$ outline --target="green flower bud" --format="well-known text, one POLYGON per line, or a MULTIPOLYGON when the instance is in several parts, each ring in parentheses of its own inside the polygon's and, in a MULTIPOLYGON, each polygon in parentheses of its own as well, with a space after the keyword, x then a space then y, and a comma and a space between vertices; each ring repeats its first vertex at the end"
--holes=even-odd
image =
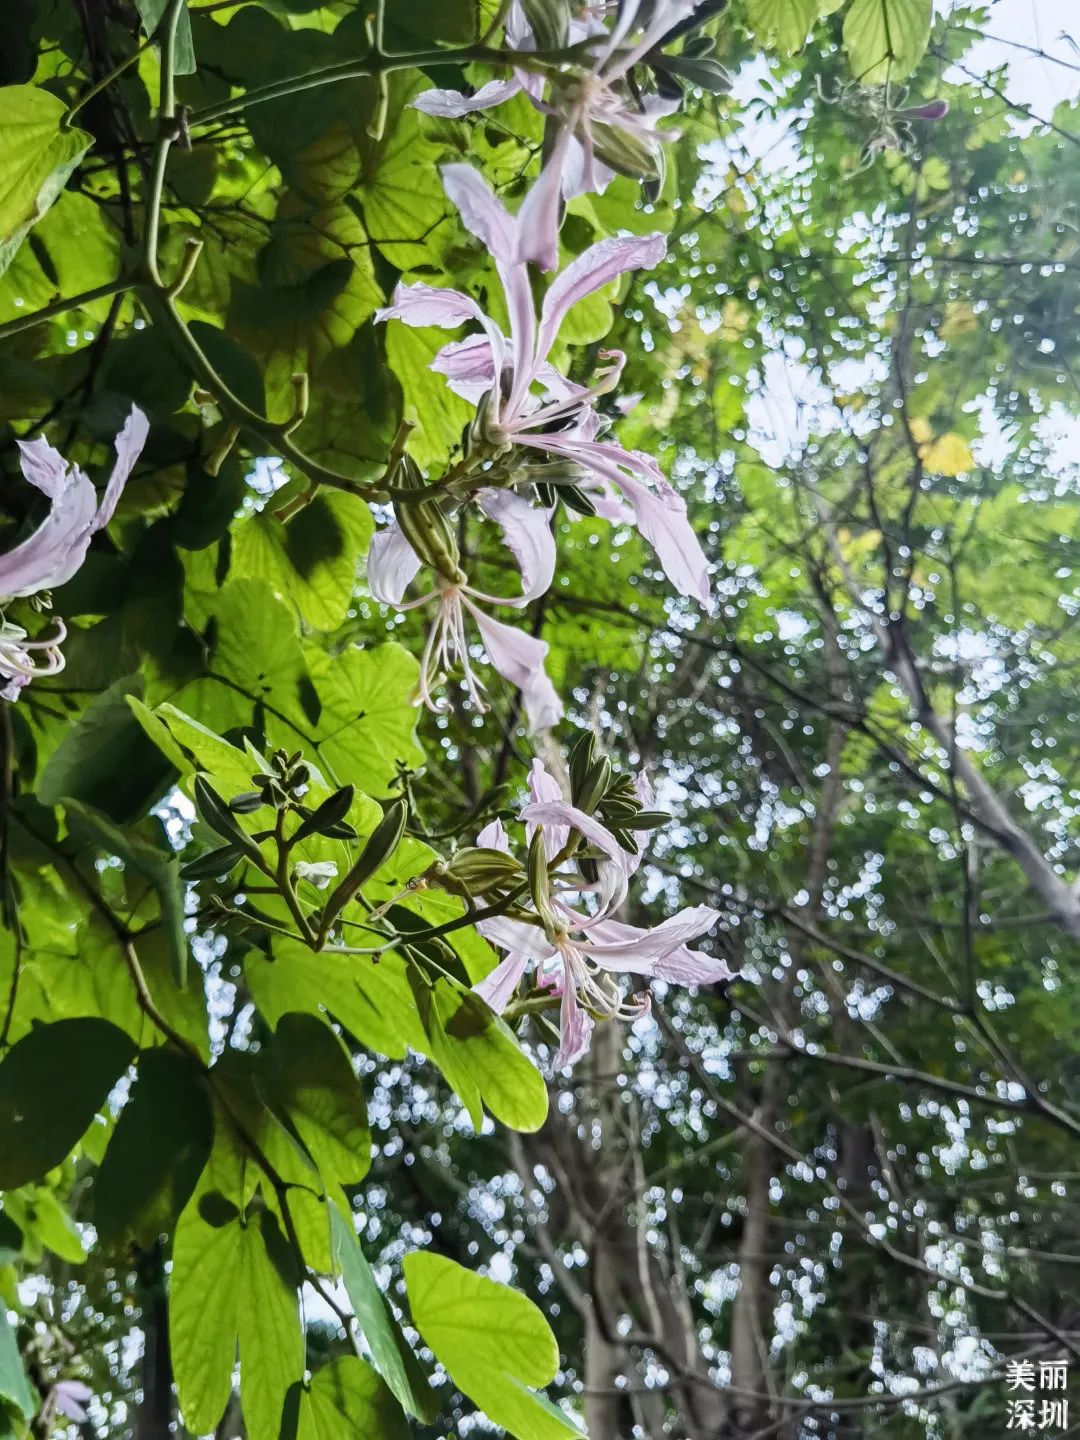
POLYGON ((402 838, 408 814, 408 806, 404 800, 396 800, 390 804, 367 840, 359 856, 327 901, 323 911, 322 929, 327 930, 346 905, 379 868, 392 856, 402 838))
POLYGON ((201 775, 196 775, 193 791, 196 807, 200 816, 208 826, 231 845, 236 847, 249 856, 262 858, 257 842, 242 829, 224 800, 201 775))
POLYGON ((445 888, 470 898, 477 896, 492 895, 511 889, 524 878, 524 870, 519 860, 503 851, 485 847, 464 847, 456 852, 448 864, 442 868, 441 882, 445 888))
POLYGON ((540 51, 549 51, 561 49, 567 44, 569 29, 569 10, 566 0, 521 0, 521 7, 540 51))
POLYGON ((572 794, 576 800, 580 792, 587 773, 593 762, 595 747, 595 737, 592 732, 584 732, 575 744, 568 759, 568 765, 572 794))
POLYGON ((330 796, 305 818, 290 840, 294 843, 315 834, 330 835, 338 834, 342 838, 349 838, 341 832, 341 823, 351 807, 355 793, 353 785, 347 785, 330 796))
POLYGON ((587 814, 592 814, 606 793, 612 771, 611 762, 605 755, 593 762, 585 776, 579 793, 575 795, 575 804, 587 814))
POLYGON ((654 71, 694 85, 712 94, 724 94, 731 90, 732 79, 728 70, 717 60, 709 56, 696 56, 685 53, 677 56, 664 55, 663 59, 652 61, 654 71))
POLYGON ((630 831, 642 831, 660 828, 670 823, 672 816, 666 812, 639 810, 636 814, 623 820, 621 828, 630 831))
POLYGON ((656 180, 662 178, 659 166, 659 145, 639 138, 624 130, 594 122, 591 127, 595 151, 598 157, 613 170, 630 178, 656 180))
POLYGON ((542 829, 538 827, 534 834, 530 845, 528 859, 528 876, 529 890, 535 909, 543 924, 544 931, 549 941, 554 942, 555 932, 555 921, 551 906, 548 864, 542 829))
POLYGON ((466 577, 461 567, 457 542, 448 519, 440 506, 433 502, 402 502, 394 503, 395 515, 403 534, 423 561, 452 583, 464 583, 466 577))

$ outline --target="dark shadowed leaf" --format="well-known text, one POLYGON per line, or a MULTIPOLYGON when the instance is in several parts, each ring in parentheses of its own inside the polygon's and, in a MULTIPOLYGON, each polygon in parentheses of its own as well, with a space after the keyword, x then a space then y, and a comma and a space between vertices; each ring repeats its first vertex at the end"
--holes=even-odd
POLYGON ((63 1162, 80 1139, 136 1053, 133 1040, 121 1030, 107 1021, 90 1018, 65 1020, 35 1027, 0 1060, 0 1190, 14 1188, 42 1178, 48 1171, 63 1162))
POLYGON ((97 1176, 95 1188, 95 1219, 101 1239, 108 1245, 130 1236, 144 1244, 171 1227, 190 1195, 211 1151, 213 1120, 209 1094, 201 1067, 184 1054, 161 1048, 143 1053, 132 1093, 124 1107, 97 1176))

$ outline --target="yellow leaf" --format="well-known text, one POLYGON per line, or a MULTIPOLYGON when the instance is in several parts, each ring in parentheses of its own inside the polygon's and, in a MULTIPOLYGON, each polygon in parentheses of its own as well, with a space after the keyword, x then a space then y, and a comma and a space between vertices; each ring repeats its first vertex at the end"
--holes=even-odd
POLYGON ((919 455, 927 469, 943 476, 957 476, 970 470, 974 463, 971 451, 965 441, 957 434, 950 432, 937 439, 919 446, 919 455))
POLYGON ((738 301, 732 298, 727 298, 724 302, 722 312, 722 321, 720 329, 721 338, 731 344, 741 339, 748 327, 752 317, 750 311, 740 305, 738 301))
POLYGON ((949 340, 956 336, 978 330, 978 321, 971 306, 959 301, 951 301, 946 304, 942 323, 939 329, 940 339, 949 340))

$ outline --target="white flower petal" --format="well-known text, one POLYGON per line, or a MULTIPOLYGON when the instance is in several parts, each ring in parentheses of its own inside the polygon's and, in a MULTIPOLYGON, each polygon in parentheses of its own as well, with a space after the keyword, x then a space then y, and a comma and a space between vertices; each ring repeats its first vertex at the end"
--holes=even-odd
POLYGON ((556 549, 548 512, 533 505, 523 497, 511 491, 489 489, 479 492, 477 499, 482 513, 498 525, 519 567, 522 581, 522 604, 537 598, 547 592, 553 580, 556 558, 556 549))
POLYGON ((421 561, 398 525, 395 523, 376 533, 372 540, 367 557, 367 576, 369 591, 378 602, 396 606, 401 604, 406 590, 420 569, 421 561))

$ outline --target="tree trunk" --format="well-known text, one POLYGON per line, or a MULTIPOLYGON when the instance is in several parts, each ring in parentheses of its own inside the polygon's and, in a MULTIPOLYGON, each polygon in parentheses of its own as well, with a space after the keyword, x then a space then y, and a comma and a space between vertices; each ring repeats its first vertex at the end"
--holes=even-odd
POLYGON ((138 1277, 141 1300, 144 1347, 141 1365, 141 1398, 135 1424, 134 1440, 160 1440, 169 1435, 173 1414, 172 1375, 168 1328, 168 1311, 162 1242, 158 1241, 138 1258, 138 1277))
MULTIPOLYGON (((586 1319, 585 1347, 586 1427, 590 1440, 620 1440, 621 1397, 614 1386, 621 1373, 626 1359, 624 1348, 613 1341, 617 1321, 618 1265, 611 1253, 607 1225, 602 1223, 593 1229, 590 1257, 591 1306, 586 1319)), ((621 1048, 615 1025, 598 1025, 587 1061, 589 1081, 586 1092, 586 1152, 591 1160, 593 1192, 608 1197, 618 1186, 625 1144, 613 1109, 615 1090, 614 1077, 621 1065, 621 1048)))

